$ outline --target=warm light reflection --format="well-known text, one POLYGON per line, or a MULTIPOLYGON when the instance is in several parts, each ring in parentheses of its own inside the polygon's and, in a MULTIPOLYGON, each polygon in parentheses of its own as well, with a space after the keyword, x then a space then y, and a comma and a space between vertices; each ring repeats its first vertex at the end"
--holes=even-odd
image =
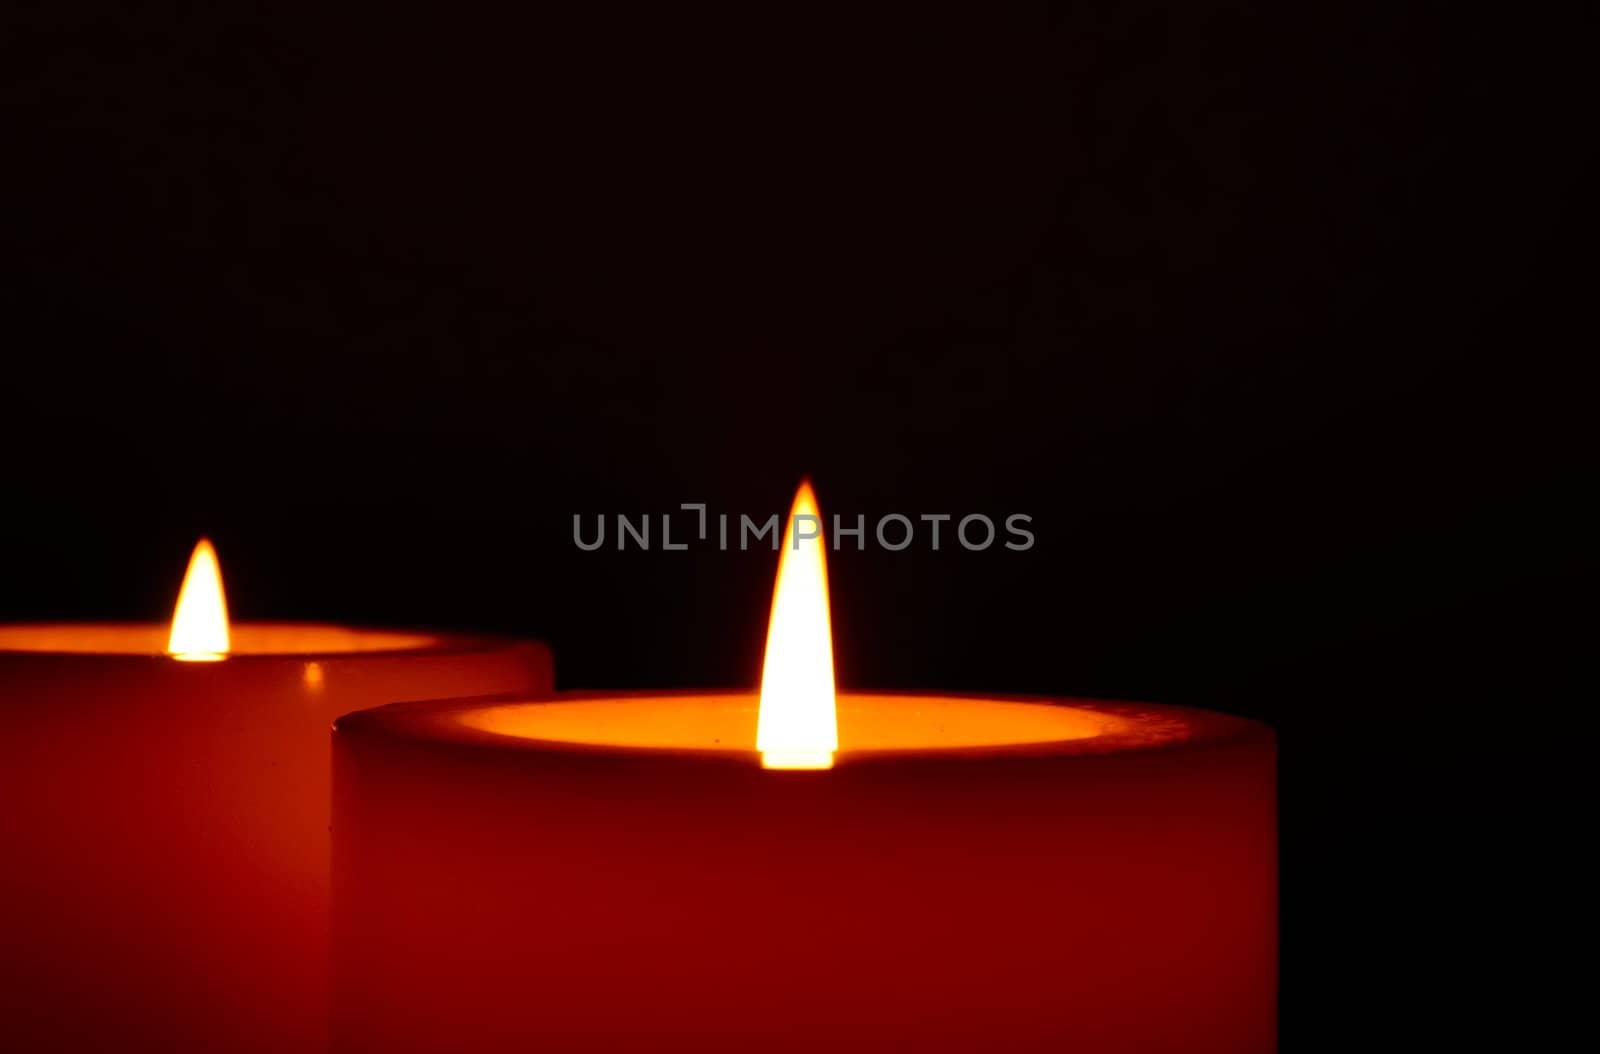
MULTIPOLYGON (((1182 723, 1145 710, 1132 720, 1126 711, 1112 712, 1054 701, 838 693, 836 700, 840 747, 835 763, 876 753, 967 751, 1049 744, 1055 747, 1078 741, 1153 746, 1187 734, 1182 723)), ((758 699, 754 693, 674 694, 528 700, 452 710, 444 721, 499 737, 618 748, 747 754, 755 743, 758 699)))
POLYGON ((828 592, 821 516, 808 480, 800 485, 783 535, 763 668, 756 744, 766 768, 831 769, 838 740, 828 592))
POLYGON ((215 551, 208 539, 202 538, 194 548, 174 612, 167 650, 174 658, 184 661, 216 661, 225 658, 230 649, 229 623, 219 564, 215 551))

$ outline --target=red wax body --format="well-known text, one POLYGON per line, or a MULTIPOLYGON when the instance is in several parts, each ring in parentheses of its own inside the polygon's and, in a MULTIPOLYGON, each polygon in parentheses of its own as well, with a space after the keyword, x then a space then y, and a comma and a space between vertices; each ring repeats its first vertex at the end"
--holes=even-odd
MULTIPOLYGON (((485 702, 404 704, 342 718, 335 733, 335 1050, 340 1051, 1034 1051, 1257 1054, 1274 1049, 1277 920, 1274 745, 1270 731, 1252 722, 1180 708, 1104 703, 1065 704, 1099 730, 1061 740, 960 746, 962 736, 982 727, 991 701, 914 700, 927 727, 895 745, 904 700, 841 696, 837 765, 826 771, 765 771, 750 749, 729 749, 722 734, 692 745, 721 721, 711 710, 754 709, 754 699, 686 697, 688 734, 630 729, 627 697, 602 721, 587 711, 549 722, 533 715, 534 703, 487 712, 485 702), (852 720, 871 743, 851 751, 852 720)), ((643 703, 644 723, 660 720, 659 706, 643 703)))
POLYGON ((330 791, 329 729, 334 718, 353 709, 404 699, 448 694, 549 690, 550 658, 542 644, 306 625, 249 623, 234 626, 234 655, 217 662, 180 662, 163 655, 166 627, 125 625, 0 626, 0 1014, 0 1045, 18 1050, 315 1050, 326 1046, 328 836, 330 791))

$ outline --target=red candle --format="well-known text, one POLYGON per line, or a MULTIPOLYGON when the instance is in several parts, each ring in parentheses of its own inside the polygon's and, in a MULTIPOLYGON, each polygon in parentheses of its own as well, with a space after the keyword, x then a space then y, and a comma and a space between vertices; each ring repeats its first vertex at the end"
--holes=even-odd
MULTIPOLYGON (((821 540, 805 539, 781 559, 761 694, 587 695, 405 703, 342 717, 334 737, 335 1050, 344 1051, 1048 1050, 1252 1054, 1275 1047, 1276 855, 1273 735, 1264 726, 1214 713, 1150 705, 1055 700, 834 694, 821 540)), ((804 490, 789 528, 810 512, 815 508, 804 490)))
POLYGON ((208 545, 193 560, 174 628, 151 624, 45 624, 0 626, 0 842, 6 865, 0 869, 0 1026, 15 1049, 307 1050, 326 1046, 326 944, 331 722, 349 710, 407 698, 549 689, 549 653, 538 643, 314 624, 244 623, 228 627, 208 545))

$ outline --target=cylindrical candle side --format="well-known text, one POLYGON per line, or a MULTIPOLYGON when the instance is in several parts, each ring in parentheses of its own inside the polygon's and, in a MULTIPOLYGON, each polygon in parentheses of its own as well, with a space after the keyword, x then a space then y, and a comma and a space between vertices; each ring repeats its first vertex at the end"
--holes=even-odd
POLYGON ((845 753, 829 772, 763 771, 749 754, 559 746, 470 733, 437 735, 440 704, 382 708, 341 720, 335 736, 335 1045, 337 1051, 555 1050, 1061 1050, 1259 1054, 1275 1046, 1276 860, 1274 745, 1270 731, 1249 722, 1175 708, 1098 705, 1096 711, 1159 724, 1165 733, 1144 746, 1093 741, 951 751, 845 753))
POLYGON ((59 627, 0 627, 0 797, 0 838, 7 862, 0 875, 0 928, 5 932, 0 1012, 11 1037, 29 1050, 136 1049, 307 1050, 326 1046, 327 928, 331 723, 344 712, 397 700, 450 694, 547 691, 552 681, 549 652, 541 643, 313 626, 242 626, 237 631, 248 646, 301 648, 299 652, 238 654, 218 662, 191 663, 137 651, 162 638, 161 626, 59 627), (136 653, 58 651, 63 633, 82 644, 136 653))

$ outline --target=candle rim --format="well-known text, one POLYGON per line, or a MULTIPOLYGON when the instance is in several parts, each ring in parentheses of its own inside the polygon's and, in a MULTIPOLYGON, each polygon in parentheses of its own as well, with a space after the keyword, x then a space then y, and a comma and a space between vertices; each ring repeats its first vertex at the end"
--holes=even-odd
MULTIPOLYGON (((666 746, 600 743, 520 736, 483 730, 456 719, 462 711, 501 706, 558 702, 651 700, 679 697, 756 698, 753 689, 612 690, 589 689, 398 702, 345 714, 335 722, 335 732, 348 739, 371 738, 393 739, 443 750, 466 749, 510 756, 535 755, 597 761, 759 765, 760 753, 753 747, 666 746)), ((933 762, 995 758, 1105 758, 1207 748, 1276 738, 1264 723, 1215 711, 1173 705, 1052 695, 1001 693, 933 693, 922 691, 841 691, 840 702, 860 698, 915 699, 1008 703, 1074 708, 1126 721, 1142 718, 1147 735, 1107 734, 1079 738, 971 745, 866 748, 842 746, 835 756, 836 765, 933 762)))
MULTIPOLYGON (((290 659, 311 661, 396 656, 447 655, 476 651, 491 647, 526 644, 544 645, 537 641, 491 634, 299 620, 251 620, 234 622, 235 646, 224 658, 227 664, 290 659), (311 646, 300 650, 249 650, 249 638, 258 631, 269 634, 330 633, 356 637, 367 635, 390 646, 374 647, 311 646)), ((166 649, 169 624, 150 621, 116 620, 53 620, 34 622, 0 622, 0 659, 70 660, 87 663, 154 659, 174 661, 166 649), (70 635, 87 631, 99 634, 125 634, 137 642, 114 648, 78 648, 19 646, 28 636, 70 635)))

